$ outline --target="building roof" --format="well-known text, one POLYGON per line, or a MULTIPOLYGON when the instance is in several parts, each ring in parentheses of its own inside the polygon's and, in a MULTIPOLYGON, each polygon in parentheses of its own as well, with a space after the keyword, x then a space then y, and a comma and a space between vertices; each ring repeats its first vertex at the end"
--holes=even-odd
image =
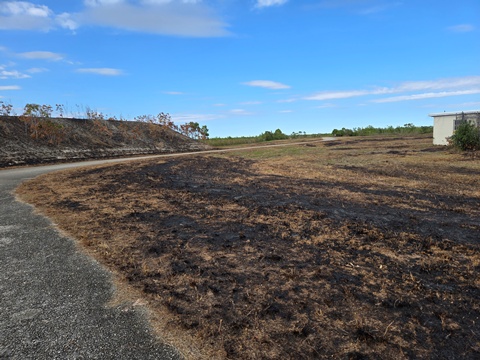
POLYGON ((450 112, 436 113, 428 114, 428 116, 433 117, 449 116, 453 115, 466 114, 480 114, 480 110, 473 110, 469 111, 464 111, 450 112))

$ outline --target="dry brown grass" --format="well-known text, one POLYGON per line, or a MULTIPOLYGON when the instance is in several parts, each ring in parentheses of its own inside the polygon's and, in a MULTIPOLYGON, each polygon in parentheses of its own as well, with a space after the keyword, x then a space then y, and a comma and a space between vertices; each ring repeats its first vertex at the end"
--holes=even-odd
POLYGON ((425 358, 472 359, 480 357, 480 252, 480 161, 431 146, 431 138, 412 138, 369 138, 345 139, 323 144, 243 151, 221 156, 205 156, 161 161, 157 160, 51 174, 25 183, 19 190, 23 198, 33 203, 79 241, 102 262, 122 276, 139 292, 162 321, 162 333, 175 332, 173 341, 189 358, 297 359, 301 358, 394 359, 425 358))

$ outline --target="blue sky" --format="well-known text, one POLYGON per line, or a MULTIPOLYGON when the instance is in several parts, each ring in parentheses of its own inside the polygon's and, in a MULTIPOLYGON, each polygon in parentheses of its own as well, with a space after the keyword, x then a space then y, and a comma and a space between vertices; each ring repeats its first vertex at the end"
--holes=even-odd
POLYGON ((130 119, 138 115, 169 112, 177 123, 196 121, 210 129, 211 136, 257 135, 266 130, 282 129, 286 133, 301 131, 312 133, 330 132, 334 128, 413 124, 432 125, 428 113, 480 109, 480 0, 134 0, 41 0, 37 1, 0 1, 0 100, 12 104, 20 114, 25 103, 64 104, 69 115, 84 112, 87 107, 110 115, 130 119))

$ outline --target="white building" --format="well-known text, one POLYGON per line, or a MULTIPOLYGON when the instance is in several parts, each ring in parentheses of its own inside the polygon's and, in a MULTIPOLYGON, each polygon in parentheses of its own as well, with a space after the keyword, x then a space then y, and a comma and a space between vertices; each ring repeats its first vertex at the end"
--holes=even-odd
POLYGON ((429 116, 434 118, 433 143, 435 145, 448 145, 448 139, 451 137, 458 126, 462 121, 470 121, 480 128, 480 112, 478 109, 477 111, 449 112, 429 114, 429 116))

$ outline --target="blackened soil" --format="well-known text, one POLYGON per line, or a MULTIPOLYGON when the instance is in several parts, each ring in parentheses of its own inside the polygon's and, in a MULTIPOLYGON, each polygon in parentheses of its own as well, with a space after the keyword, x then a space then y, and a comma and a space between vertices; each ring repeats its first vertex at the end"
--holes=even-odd
POLYGON ((45 186, 56 191, 56 201, 38 198, 37 203, 49 203, 50 213, 74 216, 77 226, 63 224, 87 245, 96 249, 104 262, 120 271, 159 308, 167 308, 174 324, 214 347, 216 356, 234 359, 310 359, 325 358, 348 359, 474 359, 480 357, 480 272, 478 197, 453 195, 447 191, 415 191, 406 187, 381 186, 372 182, 369 187, 359 180, 383 176, 403 177, 406 173, 349 165, 329 168, 339 174, 335 180, 328 176, 304 177, 295 174, 295 170, 270 173, 262 162, 237 158, 195 157, 161 163, 151 162, 57 175, 56 179, 27 184, 30 192, 45 186), (74 190, 62 189, 59 183, 68 183, 74 190), (342 177, 347 172, 352 176, 342 177))

